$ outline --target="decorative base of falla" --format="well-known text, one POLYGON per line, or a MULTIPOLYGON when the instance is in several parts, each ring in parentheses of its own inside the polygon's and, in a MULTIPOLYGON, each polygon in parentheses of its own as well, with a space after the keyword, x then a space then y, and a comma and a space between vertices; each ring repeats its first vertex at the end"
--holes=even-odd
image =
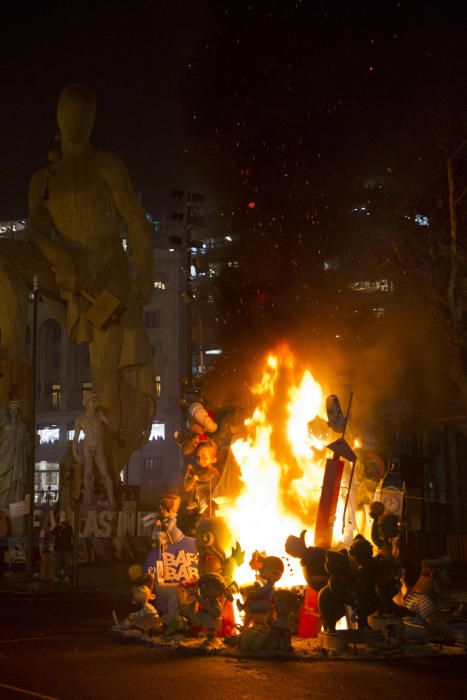
POLYGON ((346 650, 349 642, 348 635, 345 634, 346 630, 341 631, 329 632, 323 631, 318 634, 318 639, 321 643, 321 647, 329 651, 333 651, 340 652, 346 650))
POLYGON ((224 644, 223 644, 222 640, 216 637, 207 637, 201 644, 202 648, 210 650, 217 650, 223 648, 224 644))
POLYGON ((404 626, 401 619, 391 615, 378 616, 374 615, 370 617, 369 622, 371 629, 382 634, 384 638, 384 642, 387 647, 392 647, 396 648, 402 646, 405 642, 404 626))

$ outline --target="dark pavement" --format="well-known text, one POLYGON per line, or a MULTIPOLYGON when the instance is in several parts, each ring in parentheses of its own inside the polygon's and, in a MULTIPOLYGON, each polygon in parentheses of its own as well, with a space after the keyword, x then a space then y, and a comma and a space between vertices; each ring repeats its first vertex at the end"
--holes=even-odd
POLYGON ((85 591, 74 597, 70 590, 50 590, 46 592, 8 592, 3 589, 0 600, 0 698, 4 700, 39 697, 63 700, 124 700, 155 697, 159 700, 174 700, 192 698, 236 700, 250 699, 301 698, 348 700, 375 698, 379 700, 406 698, 413 700, 444 699, 454 700, 467 697, 466 657, 431 658, 393 662, 357 661, 346 662, 328 661, 311 662, 288 660, 271 661, 234 659, 222 657, 206 657, 118 642, 109 635, 112 607, 122 614, 128 611, 129 594, 121 590, 85 591))

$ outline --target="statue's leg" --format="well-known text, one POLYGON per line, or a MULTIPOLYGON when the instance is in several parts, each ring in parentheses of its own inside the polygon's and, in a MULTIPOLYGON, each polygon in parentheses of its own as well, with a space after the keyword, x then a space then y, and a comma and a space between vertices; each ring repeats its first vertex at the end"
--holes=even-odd
POLYGON ((107 464, 104 453, 102 448, 97 450, 95 457, 95 462, 99 470, 103 483, 106 493, 109 504, 112 510, 116 509, 115 508, 115 503, 113 489, 113 483, 108 470, 107 464))
POLYGON ((117 324, 112 324, 106 329, 93 329, 93 339, 89 345, 91 373, 93 388, 99 396, 99 404, 103 409, 108 420, 111 430, 118 432, 120 428, 120 390, 119 363, 123 332, 122 327, 117 324))
POLYGON ((93 460, 92 455, 89 451, 84 448, 83 451, 83 496, 84 504, 89 506, 93 504, 94 498, 93 460))

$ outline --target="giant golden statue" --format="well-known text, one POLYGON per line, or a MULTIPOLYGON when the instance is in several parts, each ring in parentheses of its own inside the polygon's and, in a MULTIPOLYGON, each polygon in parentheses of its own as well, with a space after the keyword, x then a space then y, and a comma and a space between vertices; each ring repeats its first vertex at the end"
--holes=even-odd
MULTIPOLYGON (((29 189, 29 242, 2 241, 5 262, 1 276, 17 289, 36 272, 39 276, 40 292, 56 319, 67 329, 72 342, 89 344, 92 383, 113 436, 111 447, 113 468, 116 476, 130 456, 147 438, 156 405, 151 350, 143 322, 142 306, 150 300, 153 283, 153 261, 150 229, 123 162, 114 154, 93 149, 89 140, 94 125, 96 106, 94 94, 85 87, 73 85, 64 89, 58 100, 57 117, 60 134, 60 149, 49 155, 50 164, 33 175, 29 189), (121 242, 122 222, 126 227, 126 234, 135 265, 133 270, 121 242)), ((11 318, 0 310, 0 326, 5 329, 18 327, 11 318)), ((8 351, 8 345, 17 342, 11 333, 6 333, 3 352, 7 359, 17 353, 8 351)))

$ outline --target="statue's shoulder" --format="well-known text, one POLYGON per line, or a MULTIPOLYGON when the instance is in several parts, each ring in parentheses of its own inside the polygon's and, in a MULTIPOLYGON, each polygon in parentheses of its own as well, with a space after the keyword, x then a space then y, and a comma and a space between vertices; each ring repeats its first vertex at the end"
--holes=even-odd
POLYGON ((50 166, 45 166, 34 173, 31 178, 29 188, 31 192, 42 190, 47 180, 50 175, 50 166))
POLYGON ((92 151, 92 155, 96 169, 105 176, 107 174, 111 174, 117 172, 121 172, 126 170, 123 160, 120 156, 112 152, 97 150, 92 151))

